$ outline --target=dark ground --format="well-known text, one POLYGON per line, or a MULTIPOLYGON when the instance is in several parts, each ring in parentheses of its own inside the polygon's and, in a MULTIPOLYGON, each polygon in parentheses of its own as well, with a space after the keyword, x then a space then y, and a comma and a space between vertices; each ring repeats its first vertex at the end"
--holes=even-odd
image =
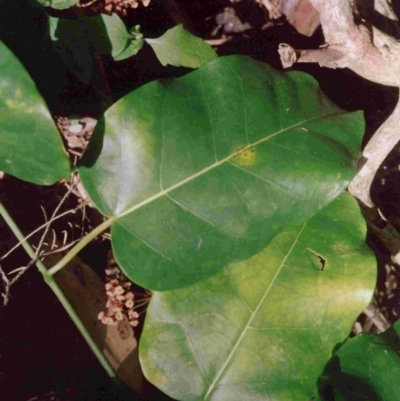
MULTIPOLYGON (((148 384, 142 399, 131 393, 125 398, 107 376, 54 296, 33 266, 14 287, 9 305, 0 309, 0 399, 6 401, 83 401, 136 400, 168 400, 148 384)), ((42 20, 41 14, 22 5, 27 1, 15 0, 11 6, 0 0, 0 36, 22 59, 37 82, 54 113, 60 115, 78 114, 96 116, 100 111, 98 96, 93 87, 81 85, 60 63, 41 42, 42 20), (37 24, 29 23, 34 18, 37 24)), ((230 33, 232 40, 218 47, 219 55, 246 54, 281 69, 277 51, 278 43, 285 42, 299 48, 315 48, 324 42, 320 29, 311 38, 303 37, 283 20, 281 24, 261 30, 266 18, 255 8, 253 0, 243 0, 235 5, 237 14, 255 28, 239 33, 230 33)), ((302 65, 301 69, 313 75, 330 98, 345 110, 365 110, 368 137, 392 110, 397 98, 397 91, 366 83, 349 71, 322 69, 317 66, 302 65)), ((43 222, 42 204, 50 214, 64 190, 60 185, 44 189, 7 177, 0 181, 0 199, 24 232, 28 233, 43 222)), ((116 63, 107 58, 102 59, 114 100, 144 83, 160 77, 183 75, 188 69, 166 68, 161 67, 148 47, 136 57, 116 63)), ((211 32, 217 27, 215 16, 232 4, 227 0, 198 0, 190 2, 179 1, 187 14, 187 22, 200 37, 211 38, 211 32)), ((125 19, 129 27, 139 21, 146 36, 158 36, 173 25, 173 19, 161 0, 153 0, 147 9, 131 12, 125 19)), ((375 185, 374 198, 385 214, 397 225, 396 217, 399 213, 398 157, 395 151, 388 162, 386 186, 375 185)), ((90 246, 81 256, 100 272, 104 268, 109 245, 105 240, 90 246)), ((13 235, 0 219, 0 256, 16 242, 13 235)), ((23 251, 18 251, 6 262, 13 267, 21 266, 28 261, 23 251)), ((373 236, 370 242, 380 253, 380 259, 387 260, 387 252, 373 236)), ((400 303, 396 297, 389 309, 398 308, 400 303)), ((381 271, 380 283, 384 286, 385 278, 381 271)))

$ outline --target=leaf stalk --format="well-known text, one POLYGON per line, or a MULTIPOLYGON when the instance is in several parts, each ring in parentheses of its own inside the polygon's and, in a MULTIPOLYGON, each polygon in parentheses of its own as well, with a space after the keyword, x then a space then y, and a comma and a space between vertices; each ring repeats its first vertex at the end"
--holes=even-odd
POLYGON ((81 239, 62 259, 52 267, 44 273, 48 276, 52 276, 62 269, 65 265, 69 263, 77 254, 82 249, 97 236, 112 225, 112 223, 117 219, 114 216, 109 218, 81 239))

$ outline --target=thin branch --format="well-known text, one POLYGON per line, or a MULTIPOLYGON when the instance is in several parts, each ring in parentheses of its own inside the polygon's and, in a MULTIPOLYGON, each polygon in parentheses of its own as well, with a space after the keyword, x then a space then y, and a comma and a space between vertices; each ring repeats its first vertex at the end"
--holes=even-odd
POLYGON ((28 269, 39 260, 39 257, 35 257, 37 258, 32 258, 30 262, 25 266, 21 268, 20 269, 18 273, 9 283, 9 287, 10 289, 28 269))
POLYGON ((3 304, 5 307, 8 303, 10 294, 10 283, 8 278, 1 267, 0 265, 0 273, 4 286, 4 288, 5 292, 1 294, 3 298, 3 304))
POLYGON ((44 257, 54 254, 62 252, 70 248, 77 243, 82 240, 83 237, 79 237, 81 238, 76 239, 65 245, 60 248, 46 252, 43 252, 42 255, 44 257))
POLYGON ((365 162, 361 169, 349 185, 349 192, 364 203, 367 207, 373 207, 373 203, 370 197, 370 189, 374 178, 380 166, 394 147, 400 140, 400 132, 399 128, 400 116, 400 100, 391 115, 375 133, 365 148, 363 154, 365 162))
POLYGON ((20 241, 12 248, 5 254, 1 257, 0 256, 0 261, 4 260, 5 259, 25 242, 35 234, 41 230, 45 228, 51 224, 55 221, 69 214, 74 213, 80 209, 85 207, 89 202, 88 201, 84 201, 79 205, 75 208, 62 213, 57 216, 53 219, 37 228, 25 237, 20 241))
POLYGON ((45 222, 48 223, 48 219, 46 211, 42 205, 40 205, 40 207, 42 211, 44 218, 45 222))
POLYGON ((132 309, 137 309, 142 307, 146 305, 150 302, 151 298, 146 298, 142 300, 141 301, 136 303, 136 301, 132 309))
MULTIPOLYGON (((44 230, 43 234, 42 234, 38 245, 28 264, 23 267, 18 269, 18 273, 14 276, 12 280, 5 282, 3 277, 3 282, 5 283, 5 287, 6 293, 2 294, 4 299, 3 305, 7 305, 11 288, 22 276, 32 265, 36 263, 43 258, 42 246, 45 244, 45 239, 50 228, 51 223, 56 219, 59 210, 74 189, 75 189, 79 182, 79 180, 75 180, 75 181, 68 189, 54 210, 51 216, 50 220, 48 220, 46 212, 42 207, 42 209, 45 219, 44 230)), ((27 238, 26 236, 23 241, 20 241, 17 245, 23 244, 23 243, 27 238)), ((12 251, 10 251, 5 255, 0 260, 4 259, 12 251)), ((1 276, 5 272, 1 271, 1 276)), ((74 176, 72 180, 74 182, 74 176)), ((12 248, 15 249, 16 247, 12 248)))
MULTIPOLYGON (((64 195, 63 197, 54 210, 51 216, 50 221, 54 221, 54 219, 56 216, 59 210, 69 196, 77 186, 79 183, 79 179, 76 179, 76 182, 73 183, 64 195)), ((43 243, 48 232, 50 228, 50 224, 46 225, 46 226, 44 231, 39 242, 35 255, 38 256, 41 250, 43 243)), ((72 181, 74 181, 74 177, 73 176, 72 181)))

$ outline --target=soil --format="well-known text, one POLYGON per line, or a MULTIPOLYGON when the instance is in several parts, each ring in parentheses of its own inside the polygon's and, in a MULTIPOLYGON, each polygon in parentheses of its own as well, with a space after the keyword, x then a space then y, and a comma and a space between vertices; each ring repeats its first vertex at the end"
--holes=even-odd
MULTIPOLYGON (((12 289, 12 296, 8 305, 0 308, 0 399, 8 401, 152 400, 171 400, 148 383, 140 397, 129 390, 117 387, 106 374, 36 269, 32 266, 12 289)), ((282 18, 263 29, 267 20, 253 0, 242 0, 234 4, 227 0, 194 0, 189 3, 182 0, 176 2, 185 13, 184 19, 189 29, 205 39, 214 39, 226 35, 232 39, 216 47, 219 55, 245 54, 270 64, 281 70, 277 49, 279 43, 286 42, 298 48, 316 48, 324 42, 320 28, 311 38, 302 36, 282 18), (225 20, 225 7, 234 7, 240 23, 225 20)), ((25 6, 26 0, 13 0, 12 5, 6 5, 0 0, 1 37, 16 53, 27 66, 46 99, 53 114, 59 116, 75 115, 97 117, 102 113, 102 98, 93 88, 78 81, 42 42, 43 18, 38 9, 25 6), (32 19, 37 22, 36 27, 31 23, 32 19)), ((365 141, 391 112, 397 100, 397 91, 366 82, 349 71, 323 69, 314 65, 295 66, 319 80, 322 90, 344 110, 364 110, 367 124, 365 141)), ((26 235, 44 222, 42 207, 50 214, 67 189, 61 184, 44 188, 22 182, 6 175, 0 182, 0 199, 26 235)), ((145 83, 161 77, 178 77, 190 70, 182 68, 161 67, 150 48, 144 48, 137 56, 117 63, 106 57, 101 59, 114 100, 145 83)), ((383 268, 391 257, 380 239, 372 233, 368 240, 378 256, 380 277, 375 301, 391 323, 400 311, 400 295, 396 292, 397 274, 395 269, 388 271, 383 268), (388 281, 395 296, 388 298, 388 281)), ((374 187, 373 199, 395 227, 400 227, 399 216, 398 152, 394 151, 381 170, 380 179, 385 178, 385 186, 379 180, 374 187)), ((129 12, 124 19, 129 27, 140 21, 145 37, 157 37, 175 24, 175 16, 166 5, 167 1, 152 0, 150 6, 129 12)), ((108 240, 98 239, 81 253, 81 258, 103 277, 110 245, 108 240)), ((15 238, 4 222, 0 219, 0 256, 15 244, 15 238)), ((19 250, 6 260, 7 266, 20 267, 29 261, 23 250, 19 250)), ((53 228, 58 234, 67 229, 70 236, 78 235, 69 228, 67 219, 55 223, 53 228)), ((363 314, 359 321, 361 326, 376 332, 378 328, 363 314)), ((90 210, 86 220, 87 229, 98 222, 99 216, 90 210)), ((63 210, 77 205, 79 199, 72 197, 63 210)), ((375 223, 384 227, 386 223, 376 219, 375 223)), ((40 237, 33 237, 32 243, 37 243, 40 237)), ((134 332, 140 337, 140 327, 134 332)))

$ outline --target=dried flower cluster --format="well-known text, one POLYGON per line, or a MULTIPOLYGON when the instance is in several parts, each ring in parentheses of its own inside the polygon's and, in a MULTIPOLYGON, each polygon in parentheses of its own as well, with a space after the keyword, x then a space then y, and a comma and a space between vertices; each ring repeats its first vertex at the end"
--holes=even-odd
POLYGON ((98 318, 104 324, 115 326, 126 317, 130 325, 134 327, 138 325, 138 320, 139 314, 133 310, 135 303, 135 298, 133 293, 130 289, 132 283, 127 280, 118 267, 113 267, 115 268, 106 269, 106 282, 105 287, 108 298, 106 306, 109 309, 107 313, 103 311, 99 313, 98 318))
POLYGON ((81 6, 84 8, 90 7, 94 11, 99 11, 106 14, 111 15, 113 12, 121 16, 126 16, 128 9, 137 8, 141 2, 146 8, 149 4, 151 0, 93 0, 88 2, 81 2, 81 6))

